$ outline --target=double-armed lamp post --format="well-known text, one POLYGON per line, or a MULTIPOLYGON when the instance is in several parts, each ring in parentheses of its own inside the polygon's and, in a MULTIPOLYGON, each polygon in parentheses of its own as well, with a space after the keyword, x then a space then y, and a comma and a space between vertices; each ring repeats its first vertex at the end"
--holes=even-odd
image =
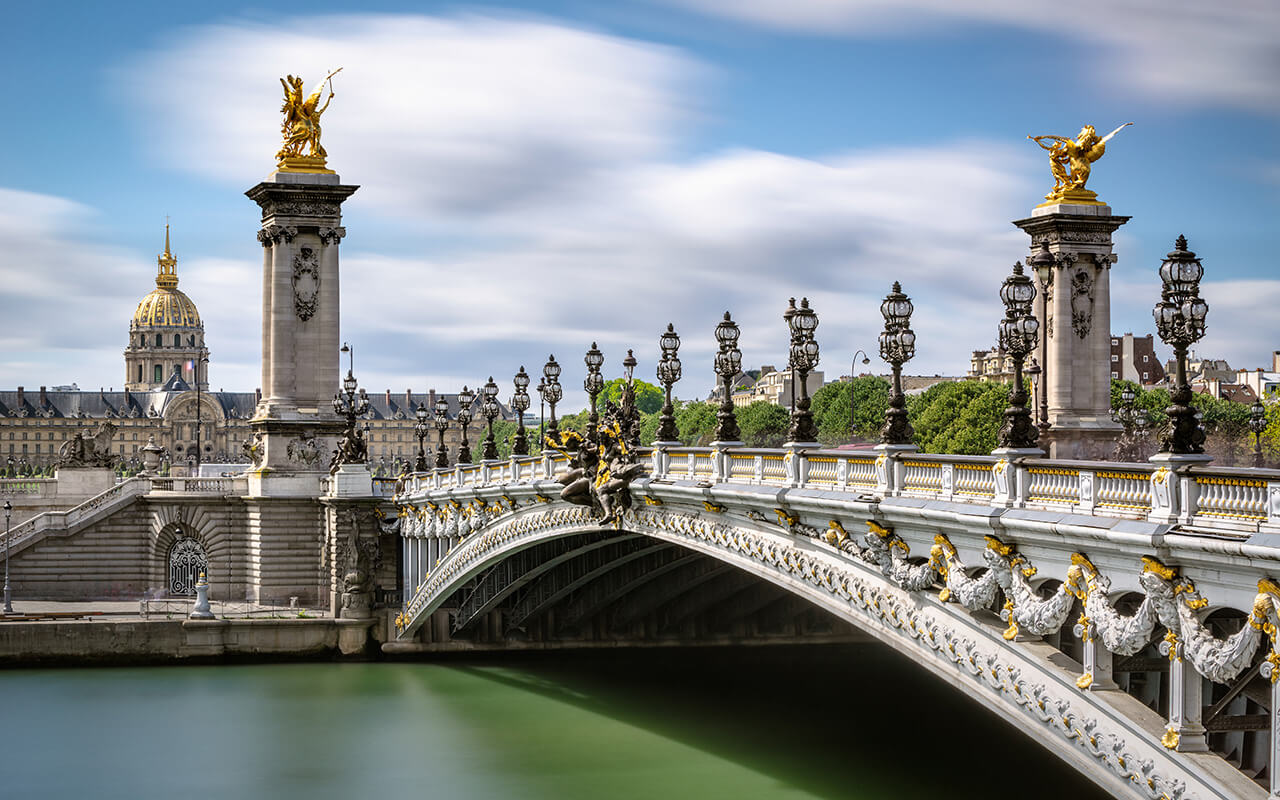
POLYGON ((672 324, 668 323, 667 330, 658 338, 662 356, 656 368, 657 377, 664 387, 665 400, 661 412, 656 439, 661 442, 678 442, 678 430, 675 423, 672 395, 672 387, 681 377, 682 365, 678 355, 680 339, 672 324))
POLYGON ((793 404, 788 441, 796 443, 811 443, 817 441, 817 431, 814 425, 807 385, 808 376, 819 363, 819 347, 814 335, 819 322, 816 312, 811 309, 807 298, 802 298, 800 305, 797 309, 793 297, 784 317, 788 323, 790 334, 789 365, 794 383, 798 380, 800 398, 793 404))
POLYGON ((435 466, 439 468, 447 468, 449 464, 448 451, 445 442, 445 434, 449 426, 448 417, 448 402, 443 396, 439 396, 436 401, 433 414, 434 418, 434 425, 438 433, 438 444, 436 449, 435 466))
POLYGON ((1203 266, 1193 251, 1187 250, 1187 240, 1181 234, 1176 241, 1174 250, 1168 253, 1159 270, 1162 283, 1162 300, 1152 309, 1160 339, 1174 348, 1176 366, 1170 406, 1165 410, 1172 422, 1169 433, 1162 440, 1162 452, 1178 455, 1203 454, 1205 434, 1196 417, 1195 409, 1191 406, 1192 392, 1187 379, 1187 352, 1189 347, 1204 336, 1208 305, 1199 296, 1199 282, 1203 275, 1203 266))
POLYGON ((741 333, 738 327, 733 321, 730 314, 727 310, 722 320, 714 330, 719 349, 714 358, 714 367, 722 382, 723 397, 718 415, 718 424, 716 432, 716 440, 723 443, 740 441, 741 435, 736 419, 732 397, 733 380, 741 371, 741 350, 736 346, 741 333))
POLYGON ((881 443, 891 445, 911 445, 914 433, 907 419, 905 396, 902 389, 901 366, 914 356, 915 333, 909 328, 913 306, 907 295, 902 292, 899 282, 895 281, 890 292, 880 306, 885 324, 879 339, 880 356, 892 366, 892 385, 885 425, 882 430, 881 443))
POLYGON ((563 389, 558 380, 562 369, 555 359, 552 354, 544 366, 543 375, 543 381, 540 385, 541 396, 550 407, 550 417, 549 424, 543 434, 544 442, 548 438, 554 442, 559 442, 559 434, 555 410, 555 405, 563 398, 563 389))
POLYGON ((430 413, 421 401, 415 411, 415 419, 414 432, 418 441, 418 453, 414 468, 416 472, 426 471, 429 467, 426 455, 424 442, 430 431, 430 413))
POLYGON ((468 429, 472 416, 472 405, 475 399, 475 394, 465 385, 463 389, 458 395, 458 409, 456 417, 460 427, 461 439, 457 452, 456 463, 463 464, 472 464, 472 456, 469 445, 468 434, 468 429))
POLYGON ((530 406, 531 400, 527 390, 530 383, 530 378, 522 364, 512 381, 516 389, 511 401, 511 406, 517 417, 518 425, 512 448, 512 454, 520 456, 528 455, 528 448, 527 435, 524 423, 524 413, 530 406))
POLYGON ((597 430, 599 418, 598 416, 597 399, 604 386, 604 382, 601 371, 604 360, 603 354, 598 348, 594 341, 583 359, 587 369, 587 375, 584 381, 584 389, 587 393, 589 398, 589 422, 587 434, 587 440, 596 441, 598 434, 597 430))
POLYGON ((500 413, 500 409, 497 397, 499 390, 491 375, 482 389, 482 396, 481 413, 485 417, 487 425, 487 431, 482 453, 482 459, 488 461, 496 460, 498 455, 493 427, 494 421, 500 413))
POLYGON ((1036 346, 1039 323, 1031 311, 1036 292, 1033 282, 1024 272, 1022 262, 1016 262, 1012 274, 1003 282, 999 294, 1007 312, 999 325, 999 345, 1013 357, 1014 367, 1013 384, 1010 389, 1009 406, 1004 413, 1004 422, 999 433, 1000 448, 1023 450, 1036 449, 1039 430, 1033 425, 1023 378, 1024 359, 1036 346))

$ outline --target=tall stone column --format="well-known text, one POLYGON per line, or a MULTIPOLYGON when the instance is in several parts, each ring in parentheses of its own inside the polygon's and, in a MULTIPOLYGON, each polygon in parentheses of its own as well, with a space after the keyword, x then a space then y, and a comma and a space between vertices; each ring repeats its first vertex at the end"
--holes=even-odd
POLYGON ((1117 260, 1112 251, 1112 233, 1131 218, 1112 215, 1110 207, 1102 204, 1046 203, 1034 209, 1031 217, 1013 222, 1030 235, 1033 256, 1045 244, 1054 260, 1049 279, 1047 302, 1039 305, 1041 331, 1045 338, 1042 389, 1047 394, 1050 429, 1041 444, 1052 458, 1084 459, 1110 457, 1122 427, 1110 419, 1110 268, 1117 260))
POLYGON ((339 388, 339 243, 346 232, 341 225, 341 203, 359 187, 342 184, 335 173, 279 170, 245 193, 262 208, 262 224, 257 236, 264 249, 263 310, 263 398, 251 423, 260 453, 250 476, 250 496, 317 497, 343 423, 332 409, 332 398, 339 388))

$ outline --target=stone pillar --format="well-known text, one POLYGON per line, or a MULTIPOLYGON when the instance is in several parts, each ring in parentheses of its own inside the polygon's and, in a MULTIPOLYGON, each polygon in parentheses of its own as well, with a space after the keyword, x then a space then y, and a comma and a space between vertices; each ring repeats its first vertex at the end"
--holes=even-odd
POLYGON ((345 231, 341 226, 341 203, 359 187, 341 184, 337 174, 280 171, 245 193, 262 208, 262 225, 257 237, 264 248, 263 307, 263 378, 265 393, 250 424, 261 439, 264 457, 250 474, 250 496, 316 497, 343 424, 330 405, 339 387, 339 295, 338 248, 345 231))
POLYGON ((1110 419, 1110 267, 1117 260, 1112 251, 1112 233, 1131 218, 1112 215, 1110 207, 1102 204, 1046 203, 1034 209, 1030 218, 1013 222, 1030 235, 1033 255, 1044 242, 1055 260, 1049 282, 1049 296, 1041 311, 1040 327, 1045 340, 1042 386, 1047 393, 1050 431, 1041 443, 1053 458, 1088 459, 1110 456, 1122 427, 1110 419))

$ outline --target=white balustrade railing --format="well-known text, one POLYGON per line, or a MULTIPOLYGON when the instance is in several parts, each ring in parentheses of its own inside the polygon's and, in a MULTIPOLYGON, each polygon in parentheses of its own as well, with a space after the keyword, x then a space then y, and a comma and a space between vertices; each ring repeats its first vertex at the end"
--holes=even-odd
MULTIPOLYGON (((1280 471, 1081 461, 1064 461, 1036 458, 1009 461, 996 457, 925 454, 910 451, 872 456, 865 451, 684 447, 666 447, 641 455, 654 478, 676 481, 759 484, 888 496, 904 495, 980 504, 1066 510, 1070 513, 1149 520, 1244 534, 1259 530, 1261 525, 1280 526, 1280 471)), ((410 494, 426 490, 559 479, 571 468, 567 454, 550 451, 542 455, 440 469, 407 477, 400 492, 410 494)), ((187 479, 190 491, 222 491, 210 482, 230 479, 187 479)), ((183 479, 169 479, 174 488, 183 479)))

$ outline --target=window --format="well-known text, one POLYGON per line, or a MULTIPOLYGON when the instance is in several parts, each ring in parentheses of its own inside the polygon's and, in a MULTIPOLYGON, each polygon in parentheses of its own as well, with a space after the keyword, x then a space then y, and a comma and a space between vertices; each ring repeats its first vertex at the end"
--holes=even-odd
POLYGON ((1143 363, 1147 363, 1149 361, 1149 357, 1147 355, 1143 355, 1142 359, 1143 363))
POLYGON ((1113 363, 1118 362, 1119 358, 1118 355, 1113 353, 1112 355, 1111 353, 1111 360, 1113 363))
POLYGON ((1112 339, 1110 344, 1114 347, 1115 346, 1119 346, 1120 343, 1118 339, 1112 339))
POLYGON ((41 445, 36 443, 35 448, 35 453, 37 454, 41 453, 41 445))
POLYGON ((180 335, 175 333, 174 338, 174 347, 181 347, 181 342, 180 335))
POLYGON ((163 381, 162 374, 162 366, 158 364, 154 366, 154 382, 159 383, 163 381))
POLYGON ((1142 375, 1142 379, 1145 381, 1149 379, 1149 373, 1147 372, 1143 372, 1142 375))
POLYGON ((1111 378, 1114 379, 1118 379, 1119 377, 1118 373, 1114 371, 1112 372, 1111 373, 1111 378))
POLYGON ((156 334, 155 343, 157 347, 163 347, 162 338, 162 334, 156 334))
POLYGON ((28 445, 24 442, 22 445, 22 453, 23 455, 27 454, 28 450, 28 445))
POLYGON ((142 364, 137 364, 137 374, 136 383, 142 383, 143 377, 143 368, 142 364))

